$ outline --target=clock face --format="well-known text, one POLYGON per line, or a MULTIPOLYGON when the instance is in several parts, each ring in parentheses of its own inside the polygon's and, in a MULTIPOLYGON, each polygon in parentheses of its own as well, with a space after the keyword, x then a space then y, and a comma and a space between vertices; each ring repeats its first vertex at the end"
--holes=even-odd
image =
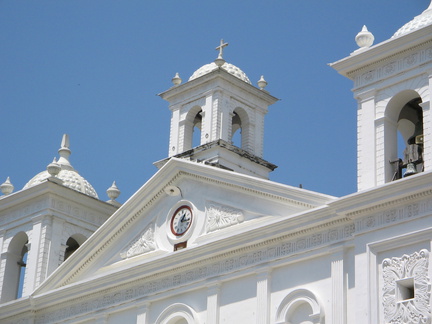
POLYGON ((183 206, 179 208, 178 208, 173 215, 171 221, 171 230, 174 235, 179 236, 183 235, 190 227, 192 223, 192 211, 190 207, 188 206, 183 206))

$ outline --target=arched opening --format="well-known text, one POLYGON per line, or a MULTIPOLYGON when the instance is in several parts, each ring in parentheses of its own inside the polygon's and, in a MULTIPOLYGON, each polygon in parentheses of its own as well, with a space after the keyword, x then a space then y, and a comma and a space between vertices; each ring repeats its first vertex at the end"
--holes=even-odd
POLYGON ((202 110, 201 110, 195 115, 193 123, 192 147, 196 147, 200 145, 201 145, 201 140, 202 114, 202 110))
MULTIPOLYGON (((411 98, 409 97, 404 100, 399 100, 391 107, 396 111, 392 114, 397 119, 395 119, 397 127, 397 159, 392 161, 393 167, 394 168, 392 180, 395 180, 415 174, 424 170, 423 157, 423 111, 420 105, 422 101, 420 97, 417 95, 413 98, 414 94, 410 91, 411 98)), ((391 106, 389 102, 389 107, 391 106)))
POLYGON ((242 126, 240 117, 239 116, 236 112, 233 113, 232 122, 232 134, 231 143, 236 146, 238 147, 242 147, 242 141, 241 143, 242 138, 241 135, 241 130, 242 126))
POLYGON ((68 238, 68 239, 66 242, 66 248, 64 256, 64 260, 65 260, 71 256, 79 247, 86 239, 86 238, 84 235, 80 234, 75 234, 68 238))
POLYGON ((187 113, 187 115, 182 123, 182 126, 180 132, 180 136, 184 140, 180 141, 180 145, 181 149, 180 149, 179 153, 192 149, 194 147, 201 145, 201 133, 203 117, 203 112, 200 106, 193 106, 187 113))
POLYGON ((324 322, 324 314, 316 297, 313 293, 305 289, 299 289, 292 292, 285 297, 278 308, 276 316, 276 324, 316 324, 324 322))
POLYGON ((287 319, 286 319, 288 324, 314 324, 314 322, 310 320, 310 316, 312 315, 312 309, 311 307, 308 303, 304 302, 298 305, 292 310, 287 319))
POLYGON ((25 279, 28 251, 28 238, 27 234, 23 232, 18 232, 11 240, 8 247, 5 267, 3 284, 1 298, 1 302, 7 302, 22 297, 25 287, 25 279))
POLYGON ((156 321, 156 324, 197 324, 199 323, 197 319, 195 311, 190 307, 184 304, 173 304, 165 309, 159 316, 156 321))
POLYGON ((17 294, 16 298, 21 298, 22 296, 24 285, 24 281, 27 263, 28 252, 28 248, 27 244, 24 244, 21 254, 21 258, 17 263, 19 267, 19 276, 17 294))
POLYGON ((251 149, 254 145, 250 145, 249 136, 250 131, 249 128, 250 127, 249 118, 247 112, 242 108, 239 107, 234 110, 232 114, 231 127, 231 143, 236 146, 241 148, 253 154, 256 153, 251 149))

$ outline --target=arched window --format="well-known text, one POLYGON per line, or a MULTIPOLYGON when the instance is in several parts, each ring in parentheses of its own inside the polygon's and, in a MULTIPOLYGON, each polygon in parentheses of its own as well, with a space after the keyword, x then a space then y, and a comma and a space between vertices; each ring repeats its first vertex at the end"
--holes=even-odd
POLYGON ((75 234, 68 238, 68 239, 66 242, 66 248, 64 256, 64 260, 65 260, 71 256, 69 255, 72 255, 86 239, 86 238, 84 235, 80 234, 75 234))
POLYGON ((28 248, 28 238, 27 234, 23 232, 19 232, 10 241, 7 252, 5 270, 1 298, 1 302, 6 302, 22 297, 25 286, 25 271, 27 262, 28 248))
POLYGON ((285 297, 278 308, 276 322, 278 324, 315 324, 324 323, 324 313, 320 306, 316 297, 313 293, 305 289, 299 289, 292 292, 285 297))
POLYGON ((199 324, 199 321, 197 319, 196 312, 190 307, 184 304, 173 304, 165 309, 160 315, 156 321, 156 324, 199 324))

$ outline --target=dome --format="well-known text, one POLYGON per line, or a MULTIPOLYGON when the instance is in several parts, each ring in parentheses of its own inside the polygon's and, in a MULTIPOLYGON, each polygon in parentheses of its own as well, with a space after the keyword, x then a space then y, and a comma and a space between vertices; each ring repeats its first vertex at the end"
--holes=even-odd
MULTIPOLYGON (((221 67, 229 73, 233 75, 243 81, 249 84, 251 84, 250 80, 249 79, 245 73, 240 69, 234 65, 229 63, 225 62, 221 67)), ((201 67, 193 73, 191 77, 190 76, 189 81, 193 80, 201 76, 209 73, 217 69, 219 67, 213 62, 212 62, 201 67)))
POLYGON ((411 21, 407 23, 398 30, 392 37, 393 38, 401 36, 422 28, 432 23, 432 2, 427 9, 421 14, 417 16, 411 21))
MULTIPOLYGON (((63 182, 62 184, 67 187, 83 193, 94 198, 99 198, 95 190, 89 182, 85 179, 75 170, 67 170, 62 168, 62 169, 56 177, 62 180, 63 182)), ((42 171, 31 179, 25 186, 23 189, 36 185, 44 181, 51 176, 47 171, 42 171)))
MULTIPOLYGON (((61 147, 58 152, 59 152, 60 158, 58 162, 54 161, 48 168, 52 165, 57 165, 58 172, 55 176, 58 179, 62 180, 62 185, 85 194, 95 198, 99 198, 96 192, 90 183, 77 172, 72 166, 69 161, 69 157, 71 153, 69 146, 69 140, 68 135, 64 134, 62 142, 61 147)), ((23 189, 25 189, 38 184, 44 181, 49 178, 54 176, 52 170, 51 174, 46 170, 39 173, 35 176, 25 185, 23 189)))

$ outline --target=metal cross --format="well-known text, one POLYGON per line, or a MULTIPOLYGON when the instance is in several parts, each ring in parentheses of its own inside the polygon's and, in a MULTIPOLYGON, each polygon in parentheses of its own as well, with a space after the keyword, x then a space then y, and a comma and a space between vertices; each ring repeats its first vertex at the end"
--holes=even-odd
POLYGON ((221 39, 220 44, 217 48, 216 46, 216 50, 219 50, 219 56, 217 57, 222 58, 223 54, 223 51, 224 47, 228 46, 229 45, 228 43, 224 43, 223 39, 221 39))

